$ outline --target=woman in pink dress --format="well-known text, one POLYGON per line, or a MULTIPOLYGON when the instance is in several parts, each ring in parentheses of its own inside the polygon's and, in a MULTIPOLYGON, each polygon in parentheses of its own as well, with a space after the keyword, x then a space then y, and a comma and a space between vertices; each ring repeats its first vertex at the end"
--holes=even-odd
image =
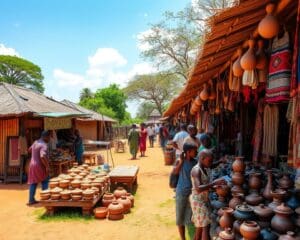
POLYGON ((146 126, 143 122, 141 125, 140 133, 140 137, 139 146, 141 154, 141 157, 145 157, 146 146, 147 134, 147 129, 144 127, 146 126))
POLYGON ((50 132, 48 131, 43 131, 40 139, 35 141, 29 149, 29 152, 31 152, 31 159, 29 167, 28 181, 29 187, 29 200, 28 205, 31 205, 37 203, 35 199, 35 194, 38 183, 42 183, 42 190, 46 190, 48 188, 49 174, 49 164, 47 154, 47 145, 50 139, 50 132))

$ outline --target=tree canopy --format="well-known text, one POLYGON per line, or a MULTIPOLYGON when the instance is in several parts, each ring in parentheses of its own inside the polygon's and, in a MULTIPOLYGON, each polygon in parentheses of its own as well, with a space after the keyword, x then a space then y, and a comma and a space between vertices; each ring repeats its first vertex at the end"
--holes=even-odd
POLYGON ((29 61, 15 56, 0 55, 0 82, 5 82, 24 87, 43 93, 44 91, 43 80, 43 76, 40 67, 29 61))
POLYGON ((138 108, 137 113, 137 118, 145 120, 147 120, 147 119, 154 109, 156 109, 156 108, 155 104, 150 102, 145 101, 141 103, 138 108))
POLYGON ((92 98, 93 97, 93 93, 92 93, 91 89, 87 88, 83 88, 80 93, 80 101, 88 98, 92 98))

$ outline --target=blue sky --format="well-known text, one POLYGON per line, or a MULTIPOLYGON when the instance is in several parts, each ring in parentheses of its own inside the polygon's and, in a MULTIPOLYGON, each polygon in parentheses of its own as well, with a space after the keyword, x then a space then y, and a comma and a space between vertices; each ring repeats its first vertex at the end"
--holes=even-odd
MULTIPOLYGON (((154 23, 160 20, 164 11, 168 10, 177 11, 183 9, 191 0, 56 0, 2 0, 0 11, 0 54, 16 54, 33 62, 41 67, 45 78, 46 95, 51 96, 59 100, 68 99, 77 102, 81 87, 89 87, 93 90, 103 87, 115 82, 123 86, 136 73, 147 73, 153 71, 152 66, 142 60, 139 56, 141 46, 138 43, 138 38, 149 29, 149 23, 154 23)), ((135 113, 136 104, 130 103, 128 111, 135 113)))

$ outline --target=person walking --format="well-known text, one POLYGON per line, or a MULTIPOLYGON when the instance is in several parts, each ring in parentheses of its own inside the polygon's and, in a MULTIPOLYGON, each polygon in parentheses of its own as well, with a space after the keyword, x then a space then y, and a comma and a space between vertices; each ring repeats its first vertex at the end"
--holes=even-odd
POLYGON ((173 169, 172 173, 178 176, 178 182, 176 188, 176 225, 177 225, 181 240, 185 240, 185 228, 191 225, 193 223, 191 222, 192 212, 189 197, 191 193, 192 188, 191 177, 191 171, 193 167, 197 164, 197 160, 195 158, 197 154, 197 145, 189 143, 185 143, 183 146, 183 151, 179 159, 176 163, 173 169))
POLYGON ((149 140, 150 148, 153 148, 154 146, 155 130, 153 126, 154 125, 149 125, 147 129, 147 132, 149 140))
POLYGON ((180 155, 183 151, 184 138, 185 139, 188 135, 189 137, 188 131, 187 133, 187 128, 185 124, 181 124, 180 127, 180 131, 177 133, 175 135, 173 139, 173 145, 176 150, 176 159, 179 159, 180 155))
POLYGON ((136 128, 137 128, 136 124, 133 124, 131 129, 128 134, 128 143, 130 152, 132 156, 131 160, 135 160, 138 151, 139 143, 139 133, 136 128))
POLYGON ((166 145, 169 138, 169 133, 168 129, 165 124, 166 123, 162 123, 162 125, 159 130, 159 133, 160 145, 162 148, 164 152, 166 145))
POLYGON ((41 183, 42 187, 42 191, 48 189, 49 174, 49 170, 48 147, 48 143, 50 139, 50 132, 48 131, 43 131, 41 135, 40 139, 36 140, 29 149, 29 153, 31 153, 31 158, 29 166, 28 178, 29 190, 29 201, 26 205, 32 205, 37 203, 39 202, 35 200, 35 195, 38 183, 41 183))
POLYGON ((145 157, 146 146, 147 144, 146 145, 147 137, 147 131, 145 127, 146 126, 145 123, 142 123, 141 126, 140 131, 139 135, 140 133, 139 143, 140 153, 141 153, 140 157, 145 157))

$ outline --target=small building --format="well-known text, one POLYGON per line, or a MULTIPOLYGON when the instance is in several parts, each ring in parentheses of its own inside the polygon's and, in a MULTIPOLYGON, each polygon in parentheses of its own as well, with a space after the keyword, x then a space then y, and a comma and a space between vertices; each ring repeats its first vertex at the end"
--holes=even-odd
POLYGON ((157 109, 154 109, 149 116, 146 122, 144 123, 149 124, 158 124, 160 122, 160 118, 162 117, 161 115, 157 109))

